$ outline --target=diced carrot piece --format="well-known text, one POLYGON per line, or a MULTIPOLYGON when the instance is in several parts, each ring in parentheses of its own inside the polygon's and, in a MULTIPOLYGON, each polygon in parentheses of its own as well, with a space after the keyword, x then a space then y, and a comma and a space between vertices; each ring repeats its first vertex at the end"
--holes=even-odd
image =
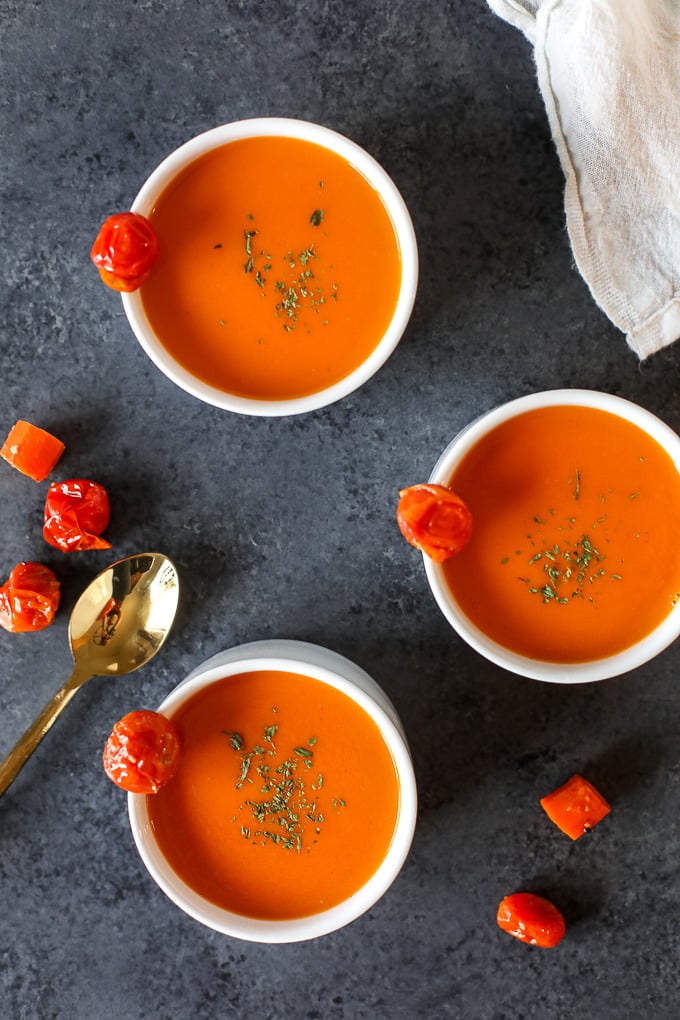
POLYGON ((540 800, 541 805, 550 819, 567 835, 574 841, 589 831, 611 811, 611 807, 593 785, 576 773, 562 786, 540 800))
POLYGON ((0 451, 0 456, 19 471, 37 482, 43 481, 53 469, 65 448, 64 444, 50 433, 24 420, 18 420, 10 431, 0 451))

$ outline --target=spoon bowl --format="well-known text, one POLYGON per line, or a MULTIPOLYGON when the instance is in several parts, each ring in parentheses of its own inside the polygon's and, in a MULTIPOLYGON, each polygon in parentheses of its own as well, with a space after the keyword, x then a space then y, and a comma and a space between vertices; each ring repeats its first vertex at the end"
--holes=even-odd
POLYGON ((92 677, 125 675, 141 667, 155 655, 167 637, 175 617, 179 596, 179 582, 176 568, 170 559, 159 553, 143 553, 118 561, 97 575, 75 603, 69 623, 69 639, 74 660, 74 668, 72 674, 27 730, 0 766, 0 797, 4 793, 76 692, 92 677))
POLYGON ((159 649, 165 640, 175 615, 178 602, 179 588, 176 569, 170 560, 159 554, 142 554, 119 561, 96 577, 76 602, 69 623, 69 640, 77 669, 84 669, 90 675, 121 675, 130 673, 146 663, 159 649))

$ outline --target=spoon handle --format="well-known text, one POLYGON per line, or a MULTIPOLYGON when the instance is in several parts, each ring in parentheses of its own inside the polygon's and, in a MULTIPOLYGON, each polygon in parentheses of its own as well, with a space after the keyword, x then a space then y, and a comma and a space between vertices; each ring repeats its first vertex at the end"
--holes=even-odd
POLYGON ((83 678, 77 676, 77 669, 55 694, 36 718, 0 765, 0 797, 4 794, 59 716, 66 707, 83 682, 83 678))

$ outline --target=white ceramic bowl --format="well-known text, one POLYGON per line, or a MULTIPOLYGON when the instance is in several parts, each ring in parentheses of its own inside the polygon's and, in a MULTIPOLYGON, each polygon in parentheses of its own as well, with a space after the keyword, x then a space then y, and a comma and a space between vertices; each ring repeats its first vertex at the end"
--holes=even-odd
POLYGON ((328 910, 300 919, 273 921, 253 919, 222 909, 200 896, 175 873, 158 847, 147 813, 147 797, 140 795, 128 794, 128 809, 133 837, 143 861, 154 880, 173 902, 196 920, 221 933, 249 941, 265 943, 286 943, 311 939, 334 931, 353 921, 372 906, 394 882, 406 859, 413 839, 417 812, 416 783, 406 738, 396 711, 382 689, 358 666, 334 652, 309 643, 285 640, 268 640, 251 643, 222 652, 203 663, 172 691, 159 707, 160 712, 171 717, 182 704, 199 690, 225 677, 261 670, 294 672, 317 679, 341 691, 361 706, 377 724, 393 758, 400 788, 398 816, 392 841, 381 865, 368 882, 347 900, 328 910))
POLYGON ((188 372, 163 346, 148 321, 139 292, 121 294, 124 309, 131 327, 143 349, 162 372, 184 390, 203 401, 226 410, 260 416, 280 416, 297 414, 321 408, 350 394, 370 379, 394 351, 409 321, 415 299, 418 279, 418 257, 415 233, 407 208, 396 186, 374 158, 355 143, 331 129, 312 123, 288 118, 256 118, 226 124, 207 131, 188 141, 163 160, 146 181, 133 202, 132 211, 148 216, 160 194, 177 174, 198 157, 215 148, 239 139, 267 136, 291 137, 323 146, 347 160, 379 194, 391 219, 400 250, 402 275, 400 291, 393 316, 383 336, 372 352, 360 366, 339 382, 312 394, 294 399, 263 400, 238 396, 212 386, 188 372))
MULTIPOLYGON (((462 638, 487 659, 519 675, 550 682, 572 684, 603 680, 633 670, 656 656, 680 635, 680 603, 676 604, 667 617, 643 640, 617 654, 592 661, 565 664, 539 661, 513 652, 491 639, 477 627, 462 610, 447 584, 442 566, 424 555, 425 570, 432 592, 445 617, 462 638)), ((680 438, 664 423, 655 416, 632 402, 603 392, 575 389, 560 389, 527 395, 498 407, 478 418, 460 432, 442 453, 431 474, 430 482, 446 485, 465 456, 483 437, 505 421, 534 409, 558 405, 572 405, 589 407, 612 413, 634 424, 654 439, 670 456, 676 467, 680 472, 680 438)))

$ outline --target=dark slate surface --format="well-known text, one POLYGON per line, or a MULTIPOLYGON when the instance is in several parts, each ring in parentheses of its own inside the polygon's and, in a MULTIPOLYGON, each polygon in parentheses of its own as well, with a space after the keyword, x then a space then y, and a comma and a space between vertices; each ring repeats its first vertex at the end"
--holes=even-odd
MULTIPOLYGON (((678 1012, 678 760, 678 647, 618 681, 567 689, 517 678, 483 661, 450 631, 429 594, 420 558, 399 537, 393 517, 397 488, 424 479, 453 433, 482 410, 532 390, 563 386, 595 387, 636 400, 679 429, 677 345, 641 364, 596 306, 574 268, 564 226, 561 176, 524 38, 490 14, 483 0, 267 3, 256 0, 2 0, 0 7, 2 430, 23 416, 50 428, 68 444, 58 475, 94 477, 111 490, 113 556, 159 547, 179 564, 185 596, 172 639, 151 665, 126 680, 94 682, 79 695, 0 804, 0 1015, 15 1020, 274 1018, 399 1020, 412 1017, 474 1020, 671 1017, 678 1012), (420 245, 422 282, 410 328, 393 358, 362 390, 333 407, 297 418, 267 420, 233 415, 198 403, 161 376, 134 341, 117 297, 102 287, 86 257, 101 218, 129 204, 152 167, 180 142, 219 123, 261 114, 318 120, 364 145, 390 172, 411 209, 420 245), (379 904, 351 927, 313 943, 270 948, 238 942, 204 929, 176 909, 152 883, 133 849, 123 797, 100 772, 100 751, 113 722, 133 706, 153 707, 196 664, 224 647, 270 635, 313 640, 352 657, 384 687, 406 721, 422 805, 413 850, 399 880, 379 904), (542 892, 561 904, 569 925, 569 937, 553 952, 534 951, 499 933, 494 914, 500 897, 520 887, 542 892), (588 840, 571 845, 542 815, 537 799, 576 770, 584 772, 613 800, 614 812, 588 840)), ((18 559, 41 559, 59 571, 64 605, 54 626, 37 636, 0 633, 0 753, 4 754, 71 669, 66 620, 78 592, 107 561, 106 554, 63 555, 44 546, 40 529, 45 489, 6 467, 0 471, 3 576, 18 559)))

